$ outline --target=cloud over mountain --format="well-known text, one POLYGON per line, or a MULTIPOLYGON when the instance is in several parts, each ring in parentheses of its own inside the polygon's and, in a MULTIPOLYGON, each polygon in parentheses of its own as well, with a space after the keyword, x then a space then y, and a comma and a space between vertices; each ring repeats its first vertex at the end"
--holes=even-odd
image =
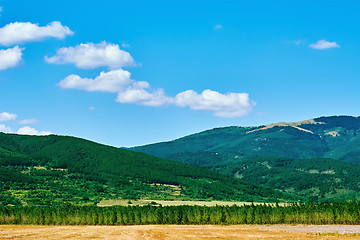
POLYGON ((198 110, 213 111, 215 116, 227 118, 243 116, 249 114, 255 104, 254 102, 249 99, 249 94, 245 93, 232 93, 222 94, 218 92, 207 89, 200 94, 192 90, 188 90, 180 93, 176 95, 175 100, 175 104, 182 107, 188 107, 193 110, 198 110))
POLYGON ((92 92, 95 91, 117 93, 116 101, 120 103, 131 103, 139 105, 154 106, 160 106, 172 104, 182 107, 188 107, 193 110, 197 110, 210 111, 214 112, 214 116, 227 118, 243 116, 250 113, 255 103, 249 99, 249 94, 245 93, 229 93, 223 94, 208 89, 199 94, 192 90, 188 90, 180 93, 173 97, 166 96, 164 89, 152 89, 149 83, 145 81, 135 81, 130 78, 130 72, 120 69, 105 72, 101 72, 100 75, 94 78, 83 78, 74 74, 68 76, 57 84, 59 86, 64 89, 78 89, 92 92))
POLYGON ((150 83, 143 81, 136 81, 131 79, 131 72, 122 69, 123 66, 134 66, 134 60, 128 52, 119 49, 119 45, 104 42, 98 44, 92 43, 80 44, 74 47, 65 47, 58 50, 55 56, 51 57, 45 57, 46 62, 57 64, 73 64, 77 67, 83 69, 88 69, 100 67, 107 67, 112 69, 106 72, 104 71, 94 78, 84 78, 74 74, 67 76, 56 85, 64 89, 75 89, 93 92, 94 91, 117 93, 116 102, 157 107, 171 104, 177 106, 184 107, 188 107, 193 110, 197 110, 210 111, 214 112, 214 116, 227 118, 243 116, 250 113, 255 103, 249 99, 248 93, 230 93, 223 94, 208 89, 199 94, 192 90, 188 90, 180 93, 173 97, 167 96, 162 88, 156 89, 151 88, 150 83))
POLYGON ((11 128, 3 124, 0 124, 0 132, 7 133, 12 133, 12 132, 11 128))
POLYGON ((47 131, 43 131, 39 132, 39 131, 33 128, 27 126, 20 128, 17 132, 17 134, 24 135, 36 135, 41 136, 50 135, 54 133, 47 131))

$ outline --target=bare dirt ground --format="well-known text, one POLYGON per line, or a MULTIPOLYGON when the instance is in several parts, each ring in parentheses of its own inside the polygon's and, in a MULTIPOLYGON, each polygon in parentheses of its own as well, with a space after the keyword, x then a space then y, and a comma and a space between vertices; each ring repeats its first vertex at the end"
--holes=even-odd
POLYGON ((360 235, 347 234, 343 235, 335 234, 324 234, 314 233, 314 228, 323 231, 341 232, 343 228, 351 232, 355 231, 360 232, 360 226, 260 226, 248 225, 226 226, 200 225, 196 226, 180 225, 157 225, 135 226, 41 226, 7 225, 0 225, 0 239, 11 239, 30 240, 34 239, 41 240, 47 239, 51 240, 66 239, 72 239, 81 240, 85 239, 126 240, 188 240, 192 239, 201 240, 212 240, 216 239, 227 240, 243 240, 248 239, 261 240, 266 239, 270 240, 281 239, 295 239, 299 240, 312 239, 325 239, 329 240, 334 239, 344 239, 349 240, 356 239, 360 239, 360 235))
POLYGON ((359 234, 359 238, 360 236, 360 225, 300 225, 292 226, 288 225, 290 226, 266 226, 263 228, 270 228, 281 229, 285 230, 302 232, 315 233, 329 233, 350 234, 359 234))

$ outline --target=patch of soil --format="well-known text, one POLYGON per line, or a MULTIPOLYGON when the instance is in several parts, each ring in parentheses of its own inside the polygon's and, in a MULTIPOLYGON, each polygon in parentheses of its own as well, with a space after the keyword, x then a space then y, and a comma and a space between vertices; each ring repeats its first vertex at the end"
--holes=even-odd
MULTIPOLYGON (((300 231, 292 226, 261 226, 247 225, 225 226, 203 225, 155 225, 133 226, 40 226, 18 225, 0 225, 0 239, 38 240, 73 239, 80 240, 91 239, 122 240, 143 240, 147 239, 156 240, 212 240, 216 239, 227 240, 245 240, 249 239, 260 240, 295 239, 299 240, 314 239, 345 239, 349 240, 356 239, 360 239, 359 236, 342 235, 332 236, 316 234, 313 232, 300 231)), ((314 229, 318 228, 323 226, 314 226, 314 229)), ((303 225, 298 229, 304 229, 303 225)))

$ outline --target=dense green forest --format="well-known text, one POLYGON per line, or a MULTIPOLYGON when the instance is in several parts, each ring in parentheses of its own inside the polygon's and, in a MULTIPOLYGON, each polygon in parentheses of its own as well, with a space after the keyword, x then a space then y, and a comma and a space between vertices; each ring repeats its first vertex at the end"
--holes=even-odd
POLYGON ((360 166, 332 159, 300 159, 296 160, 292 159, 269 157, 261 157, 242 161, 238 163, 229 164, 217 170, 220 172, 240 179, 245 179, 255 184, 266 187, 271 187, 286 192, 293 193, 301 197, 314 201, 324 201, 329 200, 333 201, 354 200, 360 199, 360 166))
POLYGON ((248 128, 236 127, 220 128, 207 131, 170 142, 134 148, 179 161, 168 160, 143 153, 103 145, 79 138, 59 136, 29 136, 0 133, 0 205, 59 205, 66 203, 81 205, 93 205, 104 199, 192 200, 222 200, 268 202, 317 201, 339 201, 360 199, 360 166, 355 164, 360 139, 359 135, 360 119, 355 117, 329 117, 313 119, 297 123, 284 123, 248 128), (281 154, 296 157, 305 156, 309 158, 298 158, 282 157, 281 154), (323 157, 327 155, 338 156, 338 160, 323 157), (343 156, 353 156, 354 158, 341 159, 343 156), (310 156, 323 156, 314 159, 310 156))
POLYGON ((139 206, 122 207, 120 206, 106 207, 65 205, 48 207, 42 207, 24 206, 18 207, 0 206, 0 224, 26 224, 49 225, 111 225, 156 224, 360 224, 360 202, 347 202, 335 203, 324 203, 316 204, 312 203, 304 204, 295 203, 284 207, 277 205, 273 206, 269 205, 225 206, 206 207, 198 206, 173 206, 169 207, 139 206))
POLYGON ((29 136, 0 133, 0 204, 23 205, 57 205, 65 202, 77 204, 91 204, 96 203, 103 199, 139 199, 188 200, 226 200, 249 201, 264 201, 269 202, 299 200, 290 195, 257 186, 241 180, 236 180, 203 168, 155 157, 145 154, 103 145, 77 138, 51 135, 52 136, 29 136))
POLYGON ((251 158, 267 156, 280 157, 295 159, 320 158, 331 158, 360 165, 360 117, 342 116, 334 116, 332 117, 323 117, 292 123, 280 123, 254 127, 241 127, 237 126, 229 127, 217 128, 194 134, 178 139, 172 141, 152 144, 131 148, 133 150, 150 154, 156 156, 180 161, 193 165, 212 166, 218 162, 229 163, 251 158), (190 154, 190 158, 185 156, 190 154), (206 155, 208 159, 203 159, 206 155))
POLYGON ((269 187, 289 193, 295 194, 301 199, 306 199, 314 201, 360 199, 360 117, 335 116, 318 118, 292 123, 281 123, 255 127, 231 127, 217 128, 188 136, 173 141, 147 145, 133 148, 133 150, 193 165, 202 166, 238 179, 245 179, 260 186, 269 187))

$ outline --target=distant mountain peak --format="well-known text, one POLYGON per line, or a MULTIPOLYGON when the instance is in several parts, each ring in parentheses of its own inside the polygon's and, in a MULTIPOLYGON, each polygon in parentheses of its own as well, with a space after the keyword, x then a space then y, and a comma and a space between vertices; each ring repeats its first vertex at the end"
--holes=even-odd
POLYGON ((152 144, 147 146, 141 146, 133 148, 136 151, 144 152, 152 155, 199 165, 203 162, 209 164, 210 160, 203 160, 207 158, 211 159, 212 163, 220 164, 224 161, 234 161, 234 156, 241 156, 237 159, 250 159, 255 157, 272 156, 300 159, 309 158, 328 157, 360 165, 360 118, 352 116, 328 116, 293 122, 282 122, 248 128, 249 127, 230 127, 216 128, 198 133, 165 143, 152 144), (216 152, 223 156, 221 161, 212 154, 216 152))

